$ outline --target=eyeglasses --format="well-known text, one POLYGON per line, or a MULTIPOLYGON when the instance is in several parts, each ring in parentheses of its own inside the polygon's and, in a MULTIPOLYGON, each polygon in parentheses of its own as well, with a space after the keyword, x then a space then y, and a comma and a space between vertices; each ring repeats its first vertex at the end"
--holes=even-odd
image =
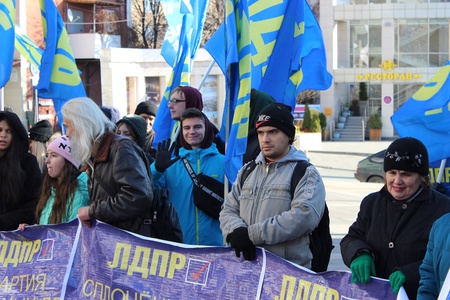
POLYGON ((173 105, 173 106, 177 104, 178 103, 182 102, 186 102, 186 100, 182 100, 173 98, 173 99, 168 100, 167 103, 168 106, 173 105))

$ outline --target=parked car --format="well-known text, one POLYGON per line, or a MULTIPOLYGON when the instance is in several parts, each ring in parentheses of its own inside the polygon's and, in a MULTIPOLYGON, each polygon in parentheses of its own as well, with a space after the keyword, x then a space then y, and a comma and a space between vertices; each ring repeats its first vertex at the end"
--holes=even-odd
MULTIPOLYGON (((384 183, 385 173, 383 169, 384 161, 384 156, 385 150, 383 150, 374 154, 373 154, 358 162, 357 168, 355 174, 354 172, 354 177, 358 180, 362 182, 369 182, 384 183)), ((442 181, 439 185, 434 183, 438 175, 440 168, 441 161, 430 162, 430 182, 434 184, 431 186, 446 195, 450 196, 450 176, 445 174, 450 174, 450 158, 448 158, 446 162, 444 174, 442 181)))
POLYGON ((367 182, 384 183, 385 173, 383 169, 384 156, 385 150, 381 151, 371 155, 360 161, 358 163, 354 177, 358 180, 362 182, 367 182))

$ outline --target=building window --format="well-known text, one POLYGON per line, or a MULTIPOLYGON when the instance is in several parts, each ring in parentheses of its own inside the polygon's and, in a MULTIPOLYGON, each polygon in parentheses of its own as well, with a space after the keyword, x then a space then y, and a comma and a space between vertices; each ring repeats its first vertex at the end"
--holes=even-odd
POLYGON ((448 44, 449 30, 448 23, 443 22, 446 24, 430 24, 429 43, 429 67, 438 67, 443 66, 447 62, 448 58, 448 53, 449 49, 448 44))
POLYGON ((217 103, 218 93, 217 76, 213 75, 208 75, 201 89, 202 96, 203 100, 203 111, 208 118, 215 126, 219 128, 218 119, 218 114, 217 103))
POLYGON ((397 20, 397 24, 395 30, 395 62, 400 67, 437 67, 441 66, 447 61, 448 53, 448 21, 443 19, 422 19, 402 20, 397 20))
POLYGON ((410 99, 413 94, 423 86, 422 84, 394 84, 394 109, 395 111, 408 100, 410 99))
POLYGON ((160 78, 158 77, 145 77, 146 91, 146 100, 150 100, 155 102, 159 104, 161 100, 160 85, 160 78))
POLYGON ((74 9, 68 9, 67 12, 67 22, 66 27, 67 25, 67 31, 69 34, 76 33, 83 33, 84 31, 83 25, 84 19, 84 15, 83 11, 74 9))
POLYGON ((350 25, 350 31, 351 67, 372 68, 378 67, 381 63, 382 42, 381 29, 381 25, 379 20, 374 21, 369 24, 364 21, 352 21, 350 25))

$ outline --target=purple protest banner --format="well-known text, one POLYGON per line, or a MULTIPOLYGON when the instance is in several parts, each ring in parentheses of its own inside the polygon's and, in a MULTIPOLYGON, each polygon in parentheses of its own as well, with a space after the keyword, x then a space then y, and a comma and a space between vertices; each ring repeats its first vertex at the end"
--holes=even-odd
POLYGON ((380 279, 374 278, 367 284, 357 284, 351 283, 351 272, 344 272, 332 271, 320 273, 315 273, 283 260, 271 253, 267 252, 266 266, 263 289, 261 299, 343 299, 381 299, 385 300, 392 299, 396 299, 397 295, 393 293, 388 281, 380 279))
POLYGON ((19 231, 0 232, 0 291, 1 299, 58 299, 61 294, 64 279, 70 263, 71 254, 78 226, 78 221, 76 220, 69 223, 59 225, 39 226, 28 226, 23 232, 19 231))
POLYGON ((236 257, 234 249, 227 247, 201 247, 165 242, 160 240, 141 237, 100 222, 93 222, 91 228, 80 224, 77 219, 70 222, 58 225, 34 226, 27 227, 24 232, 16 231, 0 232, 0 299, 162 299, 275 299, 280 300, 305 299, 407 299, 406 296, 393 295, 388 281, 374 278, 367 284, 351 284, 351 273, 344 271, 331 271, 317 274, 286 261, 257 247, 257 260, 249 262, 236 257))
POLYGON ((263 259, 262 250, 258 248, 258 259, 252 262, 244 262, 236 258, 233 251, 224 247, 186 247, 180 244, 164 243, 158 240, 143 238, 115 228, 103 223, 98 222, 89 228, 83 226, 80 236, 73 267, 66 293, 65 299, 255 299, 258 293, 258 288, 263 267, 263 259))

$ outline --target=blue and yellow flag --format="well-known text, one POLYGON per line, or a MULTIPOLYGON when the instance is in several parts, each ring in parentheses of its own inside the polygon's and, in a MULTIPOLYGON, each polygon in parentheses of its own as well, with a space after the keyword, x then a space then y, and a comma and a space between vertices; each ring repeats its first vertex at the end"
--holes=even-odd
POLYGON ((197 52, 203 31, 203 27, 208 0, 162 0, 161 3, 165 12, 169 27, 166 34, 161 51, 161 54, 169 65, 173 68, 172 73, 159 107, 153 128, 156 131, 155 144, 170 137, 172 133, 172 128, 175 123, 171 118, 170 111, 167 106, 167 102, 173 89, 181 85, 190 85, 190 77, 193 61, 197 52))
POLYGON ((41 59, 42 59, 43 50, 38 47, 27 35, 21 32, 20 28, 16 24, 15 35, 15 47, 23 57, 24 57, 32 64, 38 69, 40 68, 41 59))
POLYGON ((53 1, 54 0, 39 0, 41 11, 42 23, 44 34, 45 48, 42 55, 39 82, 36 88, 41 98, 52 98, 55 110, 60 124, 62 121, 61 108, 64 103, 73 98, 80 97, 85 97, 86 93, 77 68, 64 23, 53 1))
POLYGON ((15 31, 16 9, 16 5, 15 0, 0 0, 0 41, 2 41, 0 60, 0 88, 3 88, 9 80, 12 70, 13 63, 14 57, 14 43, 15 31))
MULTIPOLYGON (((226 20, 205 46, 227 77, 228 95, 227 110, 224 114, 223 122, 231 122, 225 160, 226 172, 228 178, 232 183, 235 179, 238 171, 242 166, 242 159, 246 149, 248 130, 248 121, 250 92, 251 88, 261 90, 271 95, 278 101, 289 105, 294 109, 296 97, 302 90, 309 89, 322 90, 327 89, 331 85, 332 77, 326 70, 326 57, 321 30, 306 0, 258 0, 226 0, 226 20), (225 114, 229 115, 232 121, 226 118, 225 114)), ((226 126, 222 124, 221 134, 226 126)))
POLYGON ((450 60, 422 87, 406 102, 397 110, 391 118, 392 124, 400 137, 406 137, 408 136, 416 138, 423 142, 429 153, 429 161, 432 162, 444 159, 450 157, 450 60))

